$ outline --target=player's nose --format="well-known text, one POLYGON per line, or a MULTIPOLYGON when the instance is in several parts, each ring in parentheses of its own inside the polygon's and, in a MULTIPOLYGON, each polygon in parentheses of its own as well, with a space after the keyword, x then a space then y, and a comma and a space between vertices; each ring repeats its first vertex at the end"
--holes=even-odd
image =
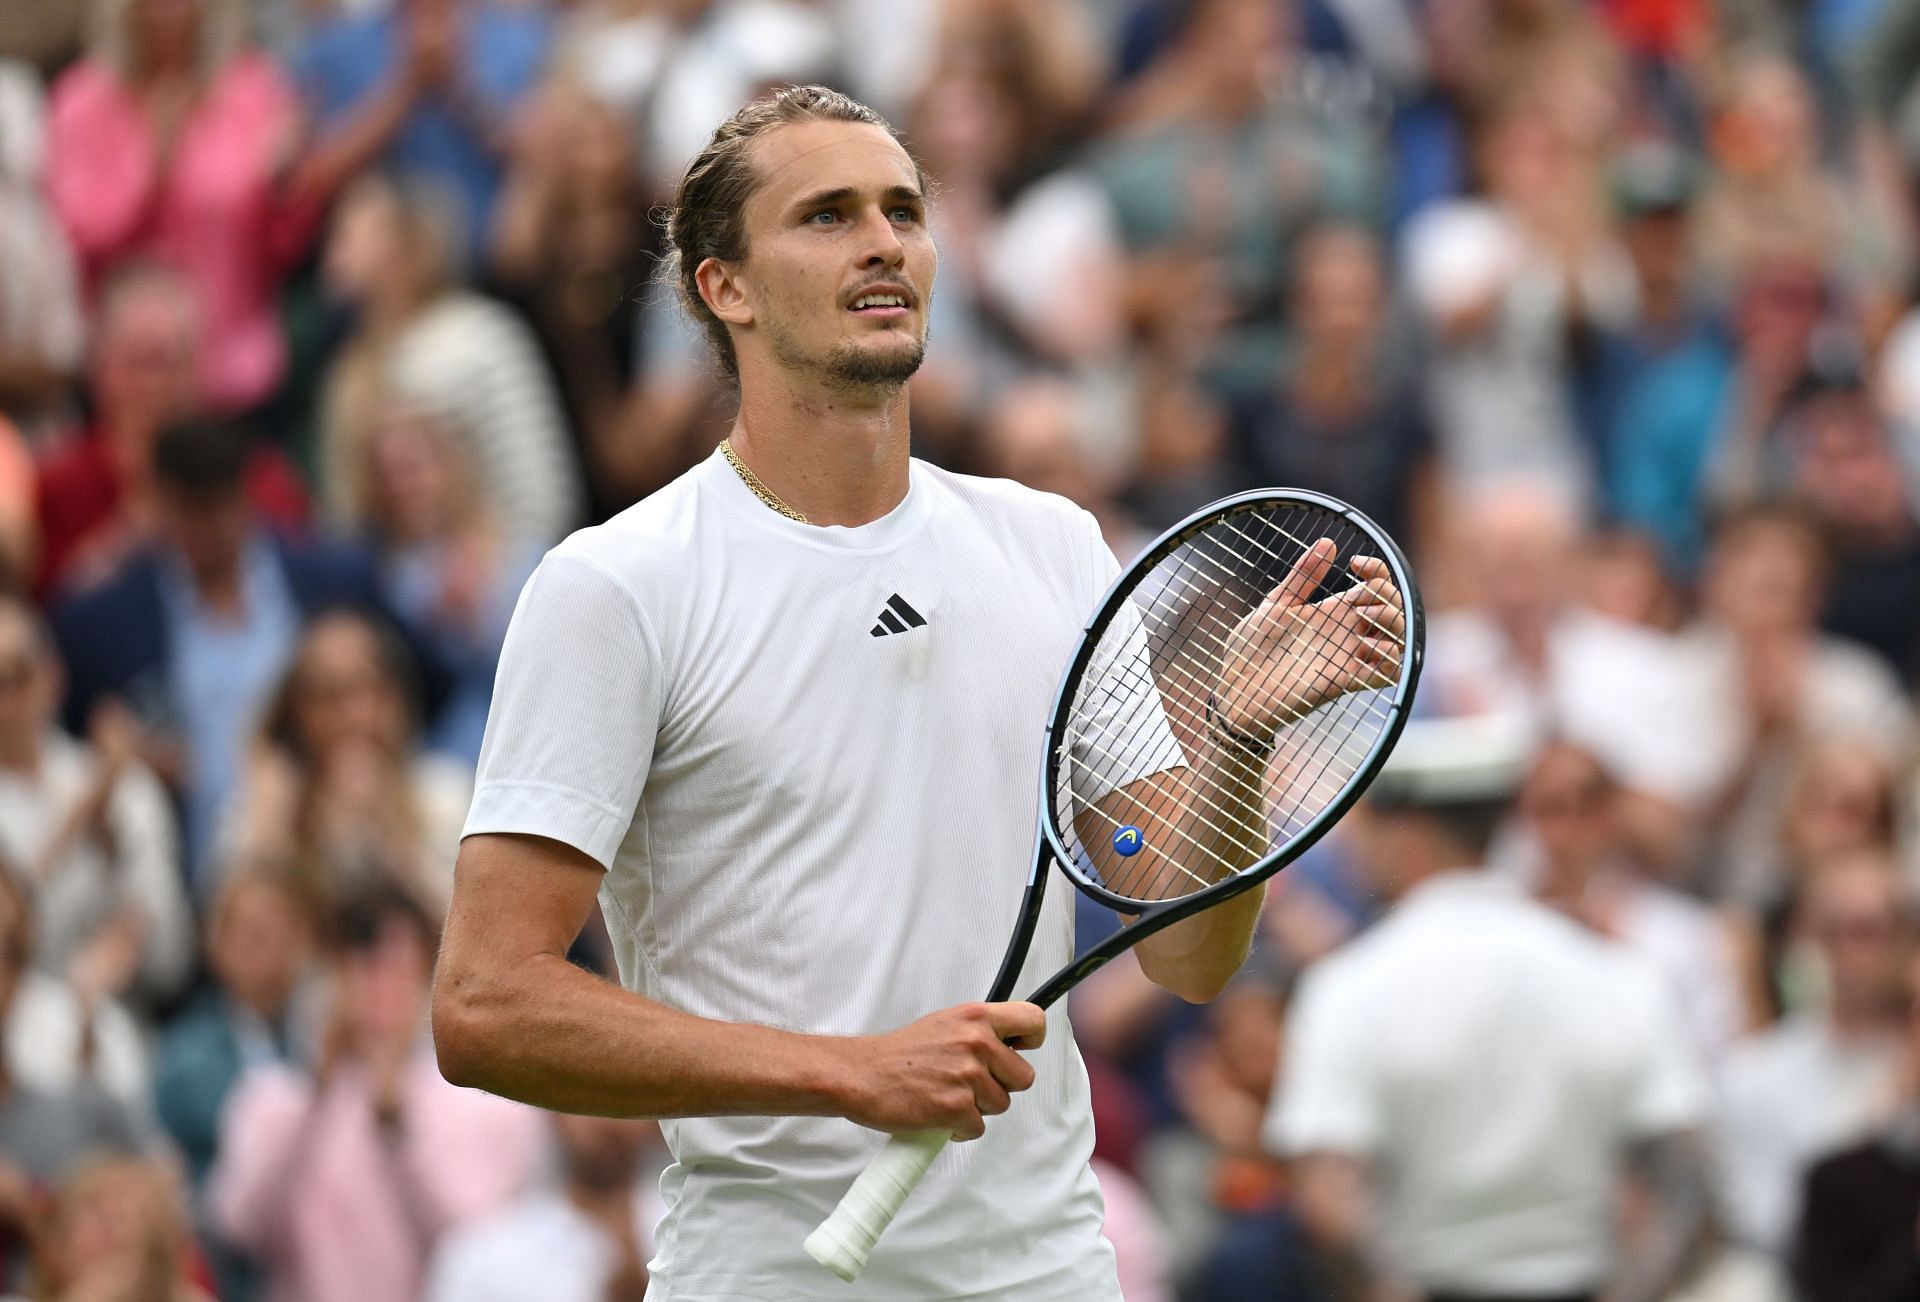
POLYGON ((905 261, 905 246, 896 227, 885 212, 875 209, 864 214, 861 220, 860 265, 865 268, 881 266, 900 267, 905 261))

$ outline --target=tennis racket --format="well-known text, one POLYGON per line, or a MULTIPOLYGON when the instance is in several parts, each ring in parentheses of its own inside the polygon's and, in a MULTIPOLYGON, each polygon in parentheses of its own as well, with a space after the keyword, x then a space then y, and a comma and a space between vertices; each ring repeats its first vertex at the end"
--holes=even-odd
MULTIPOLYGON (((1259 885, 1309 847, 1354 803, 1382 765, 1406 719, 1420 671, 1424 636, 1422 608, 1405 559, 1393 541, 1361 512, 1312 492, 1267 490, 1227 498, 1186 519, 1158 539, 1109 589, 1064 674, 1048 726, 1035 859, 1012 938, 987 1000, 1006 1001, 1027 956, 1046 891, 1049 862, 1058 864, 1082 892, 1134 920, 1047 980, 1028 998, 1044 1008, 1138 941, 1259 885)), ((859 1275, 887 1226, 952 1136, 945 1130, 894 1135, 804 1245, 812 1258, 849 1281, 859 1275)))

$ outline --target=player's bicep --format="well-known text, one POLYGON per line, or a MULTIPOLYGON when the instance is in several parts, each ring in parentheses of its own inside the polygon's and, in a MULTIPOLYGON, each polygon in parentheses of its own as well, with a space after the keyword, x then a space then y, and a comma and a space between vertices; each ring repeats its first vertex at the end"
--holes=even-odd
POLYGON ((589 918, 605 871, 592 857, 572 846, 546 837, 512 834, 479 834, 464 838, 456 861, 454 890, 445 930, 443 960, 454 958, 456 950, 471 949, 496 955, 525 957, 545 953, 564 955, 589 918))

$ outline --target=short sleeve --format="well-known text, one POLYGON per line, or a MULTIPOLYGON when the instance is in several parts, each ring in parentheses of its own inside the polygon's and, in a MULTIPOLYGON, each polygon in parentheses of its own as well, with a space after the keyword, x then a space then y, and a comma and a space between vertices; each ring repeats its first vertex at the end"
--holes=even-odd
POLYGON ((476 776, 475 796, 462 834, 513 833, 543 836, 574 847, 609 867, 633 819, 651 761, 663 700, 661 660, 657 640, 629 589, 592 560, 558 550, 543 561, 524 588, 506 633, 476 776))
MULTIPOLYGON (((1068 763, 1060 778, 1079 805, 1093 806, 1114 790, 1144 777, 1188 764, 1187 756, 1173 732, 1160 691, 1142 693, 1140 685, 1154 678, 1148 619, 1133 599, 1122 604, 1102 634, 1078 687, 1068 763)), ((1120 570, 1092 515, 1080 513, 1085 530, 1084 575, 1089 588, 1083 617, 1090 619, 1120 570)))
POLYGON ((1370 1154, 1379 1143, 1384 1126, 1377 1105, 1367 1047, 1373 1020, 1351 1015, 1337 985, 1328 982, 1329 972, 1310 973, 1303 981, 1293 1014, 1288 1020, 1281 1074, 1263 1130, 1265 1147, 1277 1155, 1293 1156, 1313 1153, 1370 1154))

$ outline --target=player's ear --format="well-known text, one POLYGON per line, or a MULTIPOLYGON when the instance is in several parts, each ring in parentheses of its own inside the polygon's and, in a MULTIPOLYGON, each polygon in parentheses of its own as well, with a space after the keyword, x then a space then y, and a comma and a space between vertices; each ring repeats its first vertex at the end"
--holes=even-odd
POLYGON ((710 311, 723 322, 739 327, 753 324, 753 312, 735 266, 716 258, 709 257, 701 262, 694 272, 696 286, 710 311))

